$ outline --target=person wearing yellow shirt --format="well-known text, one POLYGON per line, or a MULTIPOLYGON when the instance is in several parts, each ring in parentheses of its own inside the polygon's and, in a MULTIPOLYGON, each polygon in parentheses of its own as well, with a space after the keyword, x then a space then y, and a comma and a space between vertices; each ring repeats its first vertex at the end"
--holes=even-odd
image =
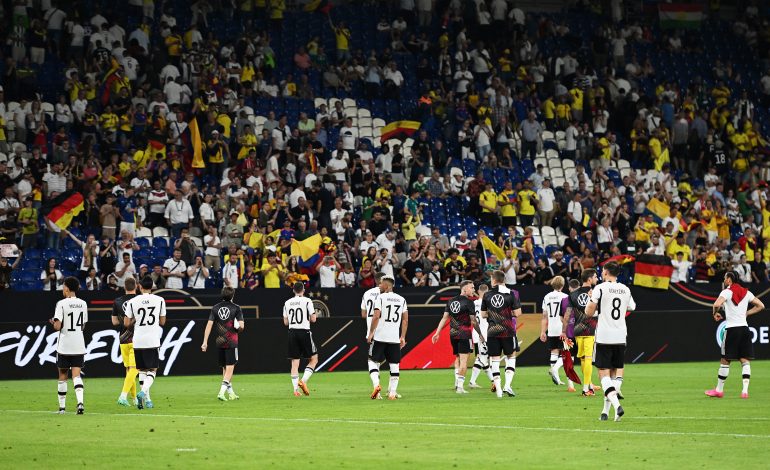
POLYGON ((416 230, 416 226, 420 224, 420 220, 419 217, 415 217, 411 215, 407 215, 404 221, 401 225, 401 228, 404 239, 407 244, 417 240, 416 230))
POLYGON ((383 199, 383 198, 388 201, 390 201, 391 197, 391 192, 388 187, 382 186, 377 189, 377 190, 375 194, 375 200, 379 201, 383 199))
POLYGON ((241 83, 246 89, 251 88, 251 84, 254 79, 256 72, 252 62, 249 61, 242 67, 240 79, 241 83))
POLYGON ((671 238, 667 243, 666 254, 671 258, 675 260, 677 253, 683 253, 683 259, 686 261, 691 261, 692 256, 690 247, 685 243, 684 232, 678 232, 675 237, 671 237, 671 238))
POLYGON ((7 154, 9 151, 7 140, 6 133, 5 134, 6 124, 5 117, 0 113, 0 151, 7 154))
POLYGON ((513 62, 510 57, 510 49, 505 49, 502 56, 498 59, 498 63, 501 75, 504 81, 508 81, 512 74, 512 68, 513 62))
POLYGON ((351 60, 352 56, 349 50, 349 42, 351 35, 350 30, 346 28, 345 23, 341 21, 338 25, 335 26, 329 15, 329 23, 334 33, 335 37, 337 56, 338 63, 342 63, 351 60))
POLYGON ((609 141, 606 136, 602 136, 595 142, 600 152, 600 161, 602 166, 605 170, 610 167, 611 155, 611 149, 609 141))
POLYGON ((496 227, 499 222, 497 215, 497 195, 491 183, 485 183, 485 190, 479 195, 479 204, 481 208, 480 224, 486 227, 496 227))
POLYGON ((504 188, 497 197, 497 204, 500 209, 500 213, 502 220, 501 224, 504 229, 511 226, 516 226, 516 219, 518 202, 517 193, 512 187, 512 182, 508 179, 504 184, 504 188))
POLYGON ((167 53, 169 61, 178 67, 179 67, 183 44, 183 39, 179 32, 177 27, 173 27, 171 33, 165 38, 164 43, 167 48, 167 53))
POLYGON ((737 155, 737 158, 733 162, 732 166, 734 170, 738 173, 743 173, 748 170, 750 164, 748 158, 746 154, 742 152, 737 155))
POLYGON ((102 136, 102 138, 111 142, 115 142, 116 132, 118 128, 119 120, 118 116, 112 112, 111 106, 107 105, 99 118, 99 124, 102 136))
POLYGON ((578 87, 575 87, 571 89, 570 88, 569 93, 572 97, 572 102, 571 106, 572 118, 582 123, 583 113, 584 93, 582 89, 578 87))
POLYGON ((721 239, 730 240, 730 219, 726 216, 725 209, 721 208, 716 218, 718 231, 718 237, 721 239))
POLYGON ((524 188, 518 192, 517 197, 519 204, 519 208, 518 212, 521 220, 522 226, 527 227, 532 225, 533 223, 536 211, 537 195, 532 189, 532 182, 527 179, 524 183, 524 188))
POLYGON ((218 178, 222 177, 227 160, 229 160, 229 148, 221 138, 219 131, 216 130, 212 131, 211 138, 207 141, 206 148, 206 153, 208 157, 208 162, 207 167, 209 174, 218 178))
POLYGON ((636 241, 645 244, 649 244, 651 234, 658 231, 659 226, 653 219, 653 214, 648 214, 643 218, 639 218, 636 225, 635 230, 636 241))
POLYGON ((553 131, 555 122, 555 112, 556 106, 553 100, 553 96, 549 96, 542 104, 542 110, 547 130, 553 131))
POLYGON ((664 147, 661 137, 660 131, 657 128, 654 132, 652 137, 649 141, 649 149, 651 158, 653 159, 654 169, 658 171, 661 171, 664 165, 670 162, 668 148, 664 147))
POLYGON ((557 129, 561 130, 565 130, 568 125, 571 118, 571 106, 567 103, 565 98, 563 96, 559 102, 556 106, 555 110, 556 124, 557 129))
POLYGON ((253 150, 256 151, 257 146, 258 142, 257 136, 253 133, 252 128, 250 124, 246 124, 243 129, 243 133, 238 140, 240 147, 237 157, 238 160, 243 160, 248 156, 249 152, 253 150))
POLYGON ((729 101, 731 93, 730 89, 726 86, 724 82, 720 80, 717 85, 711 91, 712 98, 715 100, 715 106, 719 107, 727 105, 729 101))
POLYGON ((264 284, 265 288, 280 288, 282 279, 284 279, 286 275, 286 271, 284 267, 278 259, 274 250, 268 250, 266 258, 263 258, 260 270, 264 280, 264 284))

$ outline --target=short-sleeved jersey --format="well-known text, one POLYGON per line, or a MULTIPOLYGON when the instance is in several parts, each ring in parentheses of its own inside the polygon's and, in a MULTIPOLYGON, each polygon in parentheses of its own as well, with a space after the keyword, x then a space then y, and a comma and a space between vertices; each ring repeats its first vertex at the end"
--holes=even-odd
POLYGON ((119 337, 120 344, 128 344, 132 343, 133 337, 133 327, 126 328, 124 325, 126 303, 131 299, 137 295, 135 294, 126 294, 114 300, 112 311, 112 316, 117 318, 119 322, 119 328, 120 332, 119 337))
POLYGON ((563 324, 563 317, 569 304, 568 295, 560 291, 553 291, 545 295, 542 304, 543 313, 547 318, 547 336, 552 337, 556 337, 561 336, 563 324))
POLYGON ((472 339, 472 327, 471 318, 476 315, 475 307, 473 301, 467 297, 459 294, 448 301, 445 308, 445 313, 449 314, 450 322, 450 334, 451 338, 465 340, 472 339))
POLYGON ((83 331, 84 327, 88 320, 88 316, 87 303, 83 300, 76 297, 62 299, 56 303, 54 318, 61 322, 57 345, 57 353, 64 355, 82 355, 86 353, 86 346, 83 331))
POLYGON ((512 313, 521 307, 518 291, 510 290, 503 286, 498 286, 489 290, 484 296, 482 300, 481 311, 486 311, 488 325, 487 338, 503 338, 516 336, 516 320, 512 313))
POLYGON ((393 292, 387 292, 379 295, 375 303, 375 310, 380 310, 380 318, 374 334, 374 340, 385 343, 400 343, 400 334, 403 315, 407 313, 407 305, 403 297, 393 292))
POLYGON ((590 317, 585 314, 585 309, 590 300, 590 295, 591 287, 582 286, 570 293, 569 298, 572 311, 572 318, 574 318, 574 336, 591 336, 595 335, 597 322, 597 317, 590 317))
MULTIPOLYGON (((488 323, 486 318, 482 318, 480 314, 482 301, 482 298, 479 297, 474 300, 474 308, 477 321, 479 325, 479 329, 483 335, 483 341, 486 342, 486 336, 488 327, 488 323)), ((479 334, 476 329, 472 329, 472 339, 474 343, 478 343, 480 341, 479 334)))
POLYGON ((625 319, 627 311, 636 309, 636 305, 629 288, 625 285, 617 282, 604 282, 594 287, 591 297, 591 302, 596 303, 598 310, 598 321, 596 333, 596 344, 626 344, 627 329, 625 319))
POLYGON ((243 315, 240 306, 228 301, 223 301, 212 307, 208 320, 213 322, 213 331, 217 347, 224 349, 238 348, 238 331, 234 326, 234 320, 243 321, 243 315))
POLYGON ((363 296, 361 302, 360 309, 366 311, 366 337, 368 337, 369 332, 371 325, 372 318, 374 314, 374 310, 376 299, 380 295, 380 291, 379 287, 375 287, 366 291, 363 296))
POLYGON ((289 329, 293 329, 310 330, 310 316, 315 313, 315 308, 312 301, 308 298, 303 296, 296 296, 287 300, 284 305, 283 312, 283 318, 288 319, 289 325, 288 324, 289 329))
POLYGON ((748 290, 742 300, 737 303, 733 300, 734 296, 734 292, 729 289, 724 289, 718 296, 727 300, 723 303, 724 308, 727 328, 743 326, 748 326, 746 316, 749 304, 754 300, 755 296, 748 290))
POLYGON ((166 307, 165 300, 160 296, 153 294, 142 294, 134 297, 126 302, 125 316, 135 319, 133 339, 133 344, 135 349, 142 349, 159 348, 162 334, 162 328, 160 325, 160 318, 166 316, 166 307))

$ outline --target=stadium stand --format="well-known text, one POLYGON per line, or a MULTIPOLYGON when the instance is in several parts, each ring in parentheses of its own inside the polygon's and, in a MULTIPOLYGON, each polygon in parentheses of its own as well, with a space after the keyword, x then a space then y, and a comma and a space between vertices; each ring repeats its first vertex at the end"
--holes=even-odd
MULTIPOLYGON (((241 288, 279 287, 299 279, 320 287, 371 285, 374 271, 391 271, 402 285, 440 286, 466 279, 480 281, 502 266, 512 284, 544 283, 558 274, 571 278, 613 256, 628 262, 640 254, 667 255, 674 267, 672 282, 709 281, 734 268, 747 283, 768 281, 770 214, 765 205, 770 168, 766 136, 770 131, 767 13, 749 5, 738 20, 725 19, 722 11, 708 11, 689 29, 667 29, 654 11, 602 10, 600 2, 578 2, 553 13, 518 7, 510 1, 325 2, 244 1, 96 1, 16 3, 3 11, 4 58, 0 109, 0 225, 4 242, 24 250, 18 261, 0 263, 0 286, 21 290, 56 289, 66 275, 78 275, 88 289, 119 288, 126 276, 152 276, 158 286, 219 287, 234 268, 241 288), (71 222, 53 223, 80 198, 84 207, 71 222)), ((622 279, 630 281, 634 263, 626 264, 622 279)))

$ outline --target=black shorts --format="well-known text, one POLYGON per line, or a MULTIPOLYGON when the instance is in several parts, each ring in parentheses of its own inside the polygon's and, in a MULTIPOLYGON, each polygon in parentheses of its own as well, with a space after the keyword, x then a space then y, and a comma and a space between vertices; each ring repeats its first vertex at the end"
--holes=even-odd
POLYGON ((369 347, 369 359, 375 362, 380 362, 385 361, 391 364, 398 364, 401 360, 401 348, 399 343, 388 343, 373 341, 369 347))
POLYGON ((553 349, 562 350, 563 348, 563 343, 560 337, 549 336, 547 337, 547 341, 546 343, 549 350, 555 350, 553 349))
POLYGON ((509 356, 520 350, 517 338, 518 337, 515 336, 511 337, 491 337, 487 339, 488 357, 498 357, 502 355, 509 356))
POLYGON ((734 327, 726 328, 725 333, 725 337, 721 349, 721 357, 728 360, 749 359, 753 359, 754 355, 752 339, 752 334, 750 330, 747 326, 734 327))
POLYGON ((57 366, 59 369, 82 368, 84 364, 84 355, 69 355, 57 354, 57 366))
POLYGON ((288 340, 288 359, 296 359, 309 358, 317 354, 317 349, 312 337, 312 334, 310 330, 295 329, 289 329, 288 340))
POLYGON ((624 358, 626 345, 622 344, 596 344, 594 351, 594 365, 600 369, 618 369, 624 367, 624 358))
POLYGON ((473 343, 472 344, 472 339, 467 339, 449 338, 452 346, 453 355, 464 354, 468 354, 471 352, 473 343))
POLYGON ((135 349, 134 350, 137 370, 143 370, 158 369, 160 364, 159 353, 159 348, 135 349))
POLYGON ((223 367, 227 366, 236 365, 238 361, 238 348, 237 347, 233 348, 219 348, 218 361, 219 366, 223 367))

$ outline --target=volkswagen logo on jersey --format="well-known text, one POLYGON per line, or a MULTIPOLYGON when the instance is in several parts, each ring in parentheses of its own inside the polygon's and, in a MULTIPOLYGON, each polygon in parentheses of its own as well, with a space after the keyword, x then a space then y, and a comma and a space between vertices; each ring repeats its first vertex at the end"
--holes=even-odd
POLYGON ((230 309, 227 307, 222 307, 217 311, 218 317, 222 320, 226 320, 229 318, 230 314, 230 309))
POLYGON ((577 302, 579 306, 584 307, 589 303, 590 298, 588 294, 586 293, 581 293, 578 297, 577 302))
POLYGON ((490 303, 491 305, 496 308, 501 308, 504 304, 504 300, 505 302, 503 295, 498 294, 491 296, 490 303))
POLYGON ((720 348, 723 346, 726 334, 726 323, 727 322, 723 321, 718 325, 716 332, 716 341, 718 345, 720 348))
POLYGON ((461 306, 460 302, 456 301, 452 301, 449 306, 449 311, 450 309, 451 313, 455 314, 459 313, 461 306))

